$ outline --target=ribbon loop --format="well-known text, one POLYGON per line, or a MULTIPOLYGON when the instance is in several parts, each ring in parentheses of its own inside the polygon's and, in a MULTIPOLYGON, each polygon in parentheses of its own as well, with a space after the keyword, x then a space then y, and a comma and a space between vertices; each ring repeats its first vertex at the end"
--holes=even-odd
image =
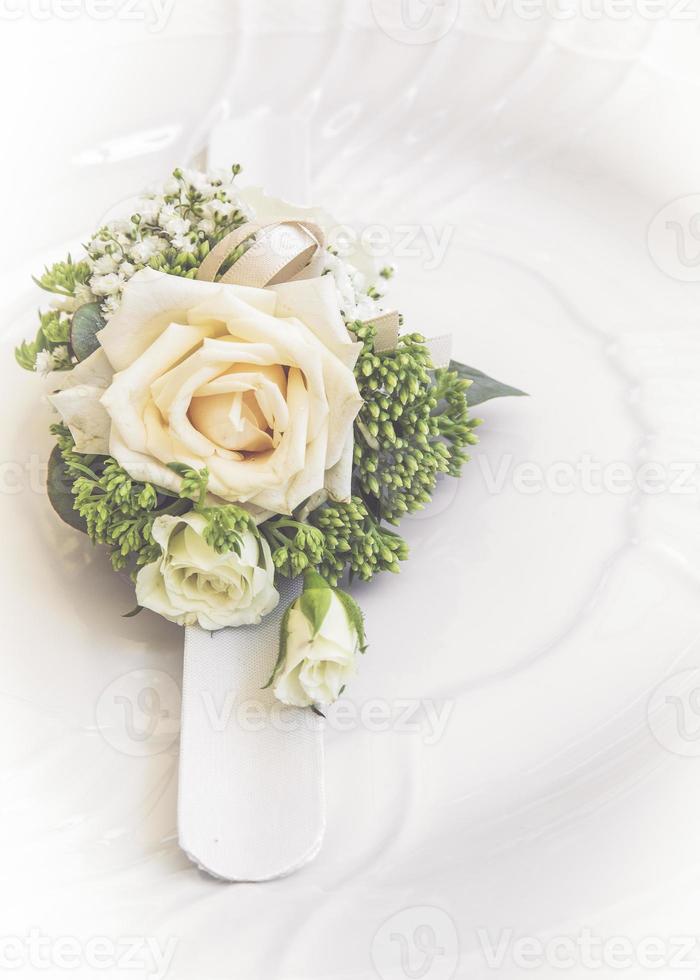
POLYGON ((315 267, 324 247, 325 237, 321 228, 315 223, 291 219, 266 223, 247 223, 229 234, 218 243, 200 265, 197 275, 198 280, 214 281, 231 253, 255 235, 256 240, 219 280, 223 283, 250 286, 259 288, 319 274, 322 270, 315 267))

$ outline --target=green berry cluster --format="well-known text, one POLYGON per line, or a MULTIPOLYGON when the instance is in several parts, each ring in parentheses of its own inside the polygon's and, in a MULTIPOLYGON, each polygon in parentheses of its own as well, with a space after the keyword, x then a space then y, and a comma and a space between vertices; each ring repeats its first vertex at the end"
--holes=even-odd
POLYGON ((355 423, 355 480, 359 492, 381 519, 396 526, 405 514, 423 508, 430 500, 440 473, 458 476, 467 457, 463 447, 477 440, 472 431, 479 421, 469 419, 466 395, 468 382, 463 381, 452 371, 434 371, 425 339, 419 333, 400 336, 395 349, 379 352, 374 350, 375 330, 371 324, 354 323, 350 328, 364 344, 355 371, 364 404, 355 423))
POLYGON ((310 521, 324 533, 324 548, 321 560, 317 565, 318 570, 332 585, 336 585, 348 569, 351 579, 356 576, 365 581, 382 571, 399 572, 399 562, 408 558, 408 545, 399 535, 383 527, 373 518, 361 497, 355 495, 347 502, 324 506, 310 515, 310 521))
MULTIPOLYGON (((74 481, 72 491, 75 498, 74 507, 85 521, 88 535, 94 542, 108 546, 113 568, 123 569, 133 555, 138 566, 154 561, 159 556, 159 549, 151 537, 151 530, 159 500, 157 490, 151 485, 134 482, 113 458, 106 457, 97 472, 90 474, 92 460, 80 464, 83 471, 74 481)), ((70 471, 77 464, 64 453, 63 457, 70 471)))
POLYGON ((118 570, 131 564, 138 567, 158 559, 161 551, 150 535, 153 522, 161 514, 181 514, 192 508, 190 502, 151 484, 134 481, 112 457, 84 454, 75 451, 72 437, 66 428, 61 424, 52 426, 51 430, 56 436, 75 510, 84 522, 86 532, 94 543, 105 545, 109 551, 113 567, 118 570))
POLYGON ((317 567, 323 559, 325 551, 325 539, 322 531, 308 523, 282 516, 267 521, 259 527, 270 547, 274 565, 278 572, 285 577, 293 578, 310 568, 317 567))
POLYGON ((206 467, 201 470, 196 470, 184 464, 171 462, 168 467, 181 477, 179 497, 184 500, 191 500, 194 504, 193 509, 207 520, 207 525, 203 532, 203 537, 206 543, 220 554, 234 552, 240 555, 241 549, 241 535, 248 530, 257 535, 256 525, 250 513, 241 507, 231 503, 225 504, 207 505, 207 496, 209 473, 206 467))

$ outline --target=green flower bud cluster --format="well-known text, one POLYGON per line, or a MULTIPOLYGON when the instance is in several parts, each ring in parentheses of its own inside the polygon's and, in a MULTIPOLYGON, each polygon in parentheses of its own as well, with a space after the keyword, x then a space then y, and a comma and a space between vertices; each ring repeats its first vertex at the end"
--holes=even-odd
POLYGON ((209 478, 209 472, 206 467, 199 471, 180 463, 171 463, 168 467, 181 477, 179 493, 180 499, 194 502, 194 510, 207 520, 207 526, 202 534, 206 543, 220 554, 234 552, 240 555, 241 549, 241 535, 248 530, 258 536, 257 528, 251 514, 243 508, 233 504, 224 504, 212 506, 206 504, 209 478))
POLYGON ((169 467, 181 477, 181 489, 179 495, 151 484, 134 481, 114 458, 76 453, 70 432, 62 425, 54 425, 51 431, 55 434, 71 485, 70 490, 74 497, 74 508, 84 520, 87 533, 94 543, 105 545, 110 550, 113 567, 118 570, 132 564, 137 568, 160 558, 160 548, 153 540, 151 533, 153 522, 160 515, 180 516, 194 509, 208 521, 203 534, 204 540, 219 553, 234 552, 240 555, 241 535, 245 530, 258 534, 252 515, 234 504, 211 506, 206 503, 209 473, 206 469, 198 471, 177 462, 169 467))
POLYGON ((434 372, 425 338, 418 334, 400 336, 395 349, 381 352, 374 351, 375 328, 367 324, 352 324, 351 329, 364 344, 355 371, 364 404, 356 421, 354 459, 356 485, 364 498, 375 503, 373 507, 382 519, 396 526, 404 515, 422 508, 430 501, 440 472, 457 476, 467 458, 463 447, 477 439, 471 431, 477 422, 468 419, 466 393, 467 385, 452 372, 434 372))
POLYGON ((293 578, 310 568, 318 566, 323 559, 325 546, 325 539, 322 531, 308 523, 294 520, 293 518, 281 516, 264 522, 260 528, 270 547, 274 565, 278 572, 285 577, 293 578))
MULTIPOLYGON (((156 559, 160 551, 151 538, 151 529, 158 502, 158 493, 152 485, 135 483, 115 460, 107 457, 99 475, 95 472, 91 477, 85 473, 78 475, 73 484, 72 491, 75 497, 75 509, 86 522, 87 532, 93 542, 105 545, 110 549, 112 564, 115 569, 124 568, 130 556, 134 556, 138 566, 156 559)), ((70 470, 76 468, 76 461, 68 458, 64 452, 64 458, 70 470)), ((89 472, 91 467, 77 463, 89 472)))
POLYGON ((69 489, 74 498, 74 508, 84 521, 88 535, 94 543, 104 545, 109 549, 113 567, 120 570, 130 564, 138 567, 159 558, 160 549, 150 536, 153 520, 161 514, 181 514, 191 509, 191 503, 151 484, 133 481, 114 458, 75 452, 73 439, 66 428, 61 424, 50 427, 56 437, 68 478, 71 482, 69 489))
POLYGON ((77 286, 86 284, 91 274, 90 265, 84 261, 74 263, 70 255, 68 255, 66 261, 56 263, 50 267, 45 267, 44 273, 39 278, 33 277, 36 284, 46 291, 71 298, 75 296, 77 286))
POLYGON ((473 430, 483 422, 480 418, 470 418, 468 410, 468 389, 471 382, 461 378, 457 372, 446 369, 438 369, 435 373, 435 384, 433 394, 437 402, 437 408, 435 414, 438 424, 440 435, 445 441, 449 454, 448 476, 460 477, 463 465, 470 459, 464 447, 478 443, 478 437, 473 430))
POLYGON ((356 576, 365 581, 382 571, 399 572, 399 562, 408 558, 408 547, 405 541, 396 533, 384 528, 373 518, 361 497, 355 495, 347 502, 323 506, 310 515, 310 521, 323 532, 325 543, 322 559, 317 565, 318 572, 333 585, 337 585, 348 568, 351 579, 356 576))
POLYGON ((203 533, 203 537, 206 543, 220 554, 234 552, 240 556, 241 550, 241 536, 244 532, 248 531, 258 536, 256 525, 250 514, 243 509, 233 504, 219 506, 194 508, 205 517, 208 523, 203 533))

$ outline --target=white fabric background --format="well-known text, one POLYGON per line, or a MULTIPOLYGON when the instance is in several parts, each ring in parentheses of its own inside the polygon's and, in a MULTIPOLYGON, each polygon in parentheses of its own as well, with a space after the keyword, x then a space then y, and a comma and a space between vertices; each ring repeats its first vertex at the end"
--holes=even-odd
MULTIPOLYGON (((698 761, 663 747, 650 731, 646 706, 660 681, 698 663, 700 552, 695 496, 517 490, 509 468, 499 491, 491 479, 505 460, 546 466, 592 456, 605 462, 698 459, 698 285, 663 271, 647 245, 649 222, 671 199, 699 191, 698 33, 681 20, 527 21, 509 14, 486 21, 471 4, 461 3, 457 24, 436 44, 404 45, 377 27, 368 4, 190 4, 179 0, 167 30, 154 35, 142 24, 21 20, 2 23, 3 126, 17 149, 4 155, 3 318, 2 508, 4 629, 0 758, 3 792, 0 880, 1 935, 23 940, 34 928, 50 939, 148 937, 177 946, 167 976, 186 980, 407 977, 491 976, 480 928, 493 937, 623 937, 632 944, 696 932, 698 761), (197 872, 177 847, 176 816, 181 631, 152 617, 120 618, 134 604, 130 589, 86 542, 56 523, 42 494, 41 468, 50 447, 34 383, 11 364, 11 345, 28 331, 41 296, 18 278, 84 235, 104 209, 203 147, 214 122, 227 115, 254 127, 280 114, 300 135, 279 147, 277 163, 307 147, 310 191, 343 219, 380 223, 399 246, 409 225, 418 249, 402 257, 395 295, 412 328, 455 334, 455 356, 532 392, 531 400, 484 405, 482 439, 462 484, 445 483, 431 511, 406 523, 413 556, 401 576, 358 589, 372 643, 348 697, 355 714, 331 725, 326 740, 328 831, 321 856, 300 874, 265 885, 222 885, 197 872), (449 239, 437 262, 425 229, 449 239)), ((508 946, 499 972, 509 979, 525 973, 508 946)), ((26 953, 15 976, 37 974, 26 953)), ((579 958, 566 975, 588 975, 579 958)), ((140 975, 113 967, 99 976, 140 975)), ((83 961, 73 976, 96 976, 83 961)), ((546 962, 535 973, 562 975, 546 962)))

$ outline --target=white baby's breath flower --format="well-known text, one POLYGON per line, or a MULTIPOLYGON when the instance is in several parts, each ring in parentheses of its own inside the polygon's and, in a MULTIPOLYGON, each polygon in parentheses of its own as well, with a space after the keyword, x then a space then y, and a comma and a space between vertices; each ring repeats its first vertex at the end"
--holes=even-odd
POLYGON ((95 274, 100 275, 106 275, 116 271, 117 263, 112 255, 108 254, 104 254, 92 263, 92 269, 95 274))
POLYGON ((176 235, 172 240, 172 245, 180 251, 189 254, 195 251, 196 243, 189 237, 181 235, 176 235))
POLYGON ((159 254, 162 249, 160 240, 155 236, 149 236, 132 246, 129 251, 129 255, 134 262, 142 265, 147 264, 152 257, 159 254))
POLYGON ((152 198, 145 198, 139 201, 137 207, 137 211, 140 215, 143 221, 154 224, 157 220, 162 206, 162 199, 154 197, 152 198))
POLYGON ((212 234, 215 230, 216 226, 214 220, 210 218, 204 218, 198 223, 197 228, 206 234, 212 234))
POLYGON ((190 221, 179 216, 175 216, 168 218, 164 222, 161 215, 160 224, 166 233, 171 237, 178 235, 185 235, 190 229, 191 225, 190 221))
POLYGON ((235 209, 235 205, 228 201, 223 201, 219 199, 214 199, 202 205, 202 211, 205 217, 213 217, 219 215, 226 217, 230 215, 235 209))
POLYGON ((106 298, 101 305, 103 312, 108 316, 110 316, 117 312, 119 308, 121 300, 119 295, 115 294, 106 298))
POLYGON ((182 170, 184 179, 190 187, 204 194, 209 194, 214 191, 208 174, 202 172, 189 169, 182 170))
POLYGON ((75 299, 78 305, 78 306, 93 302, 95 297, 89 285, 81 283, 76 285, 75 290, 75 299))
POLYGON ((128 261, 125 261, 120 264, 119 269, 120 274, 127 279, 129 278, 137 271, 135 266, 128 261))
POLYGON ((89 244, 88 249, 91 256, 100 255, 104 253, 109 243, 108 241, 100 237, 93 238, 89 244))
POLYGON ((356 302, 351 314, 351 319, 364 321, 372 319, 382 312, 381 304, 377 301, 365 294, 359 297, 356 302))
POLYGON ((35 366, 37 373, 44 377, 48 375, 54 368, 54 362, 52 352, 45 350, 37 352, 35 366))
POLYGON ((115 273, 111 273, 107 275, 98 276, 91 278, 91 288, 93 293, 97 296, 107 296, 115 293, 123 287, 125 280, 115 273))
POLYGON ((40 375, 45 376, 58 369, 70 366, 70 359, 67 347, 63 344, 52 349, 52 351, 44 350, 37 353, 35 365, 36 370, 40 375))

